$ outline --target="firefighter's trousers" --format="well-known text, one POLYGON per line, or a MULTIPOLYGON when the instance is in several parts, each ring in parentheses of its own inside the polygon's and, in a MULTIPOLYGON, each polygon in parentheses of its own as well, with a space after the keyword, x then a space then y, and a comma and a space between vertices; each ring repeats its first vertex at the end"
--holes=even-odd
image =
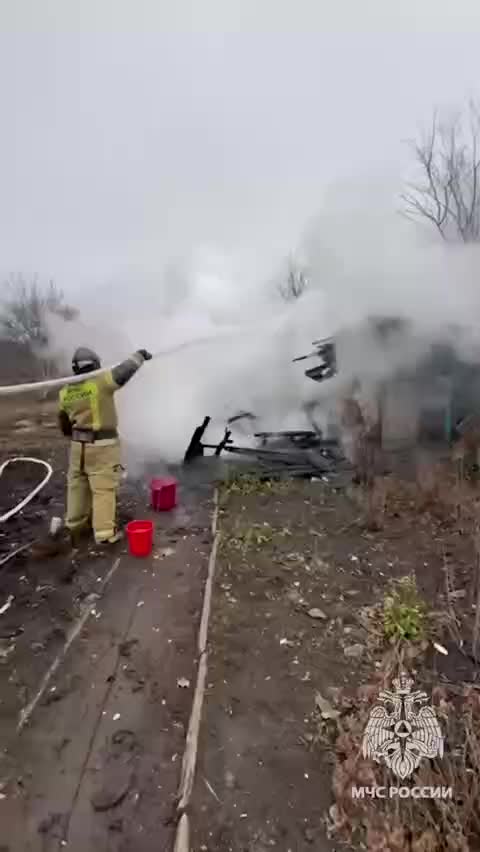
POLYGON ((68 476, 66 526, 72 532, 79 531, 91 523, 97 543, 110 538, 116 533, 116 510, 117 492, 121 478, 121 461, 120 444, 117 438, 90 443, 71 442, 68 476))

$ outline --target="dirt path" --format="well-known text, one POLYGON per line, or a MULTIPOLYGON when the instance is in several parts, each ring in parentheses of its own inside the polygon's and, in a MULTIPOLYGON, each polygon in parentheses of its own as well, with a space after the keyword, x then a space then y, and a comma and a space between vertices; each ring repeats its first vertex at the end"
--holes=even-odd
MULTIPOLYGON (((0 617, 0 822, 2 826, 1 852, 52 852, 56 849, 155 852, 172 851, 177 818, 176 797, 196 674, 196 642, 211 539, 210 528, 212 487, 188 485, 179 492, 179 509, 169 515, 155 515, 156 536, 154 552, 147 560, 133 560, 121 544, 106 558, 89 543, 73 554, 67 551, 49 559, 30 551, 11 560, 2 568, 0 605, 11 598, 11 605, 0 617), (19 731, 19 722, 26 707, 30 715, 19 731)), ((65 450, 62 440, 49 441, 50 431, 28 430, 8 440, 6 426, 2 449, 3 457, 27 453, 54 460, 55 475, 39 501, 4 530, 3 553, 27 538, 44 537, 50 515, 63 513, 65 450)), ((34 484, 36 471, 27 467, 10 472, 0 485, 0 504, 8 508, 34 484)), ((122 518, 148 516, 146 487, 133 484, 122 491, 122 518)))
MULTIPOLYGON (((57 849, 66 841, 69 849, 106 849, 171 850, 176 817, 174 807, 195 674, 195 643, 209 548, 208 535, 201 531, 165 541, 151 559, 141 563, 124 555, 112 565, 96 562, 99 577, 113 567, 113 574, 98 600, 85 598, 71 627, 74 631, 86 608, 91 615, 71 647, 67 657, 52 676, 32 715, 31 721, 19 735, 12 730, 13 714, 6 715, 2 725, 4 797, 0 804, 10 852, 57 849)), ((35 691, 57 655, 43 654, 37 673, 35 691)), ((12 657, 10 678, 20 679, 20 669, 12 657)), ((31 699, 35 694, 33 688, 21 693, 31 699)))

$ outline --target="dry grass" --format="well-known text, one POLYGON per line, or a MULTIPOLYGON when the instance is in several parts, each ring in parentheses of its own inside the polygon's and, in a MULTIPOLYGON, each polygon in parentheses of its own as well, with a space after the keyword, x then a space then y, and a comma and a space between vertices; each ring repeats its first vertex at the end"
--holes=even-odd
MULTIPOLYGON (((388 769, 362 757, 361 745, 369 714, 381 688, 390 685, 404 661, 415 659, 415 666, 420 669, 422 661, 422 647, 404 639, 421 639, 423 615, 414 599, 403 601, 389 596, 383 627, 398 644, 385 657, 376 683, 360 689, 353 699, 341 701, 335 746, 335 765, 333 781, 335 805, 331 811, 331 831, 354 848, 365 848, 373 852, 473 852, 480 849, 480 691, 473 686, 444 686, 433 689, 432 699, 445 739, 445 753, 441 759, 423 761, 407 786, 452 787, 452 799, 352 798, 352 787, 393 786, 396 782, 388 769)), ((363 501, 366 525, 371 529, 382 529, 387 516, 407 512, 421 522, 429 517, 441 527, 447 525, 471 541, 473 557, 471 575, 474 586, 475 617, 471 637, 472 656, 476 659, 480 649, 480 503, 478 490, 466 478, 462 464, 427 464, 423 462, 418 465, 416 480, 410 484, 395 477, 371 477, 369 484, 359 491, 359 499, 363 501)), ((458 600, 467 595, 467 589, 455 589, 454 565, 444 556, 446 614, 443 619, 458 647, 466 649, 462 634, 466 624, 457 612, 458 600)))
POLYGON ((57 402, 58 391, 54 400, 43 400, 36 394, 23 395, 7 397, 3 398, 0 414, 0 427, 10 427, 14 425, 16 421, 24 419, 31 420, 39 425, 44 417, 55 416, 58 407, 57 402))
POLYGON ((378 462, 372 462, 372 467, 365 476, 363 483, 354 490, 355 499, 363 507, 365 527, 378 531, 384 528, 386 518, 394 512, 407 510, 423 514, 430 514, 437 519, 459 524, 463 532, 473 533, 480 520, 480 490, 475 482, 466 478, 464 468, 453 461, 432 462, 421 458, 416 461, 414 481, 408 481, 396 474, 378 475, 378 462))
POLYGON ((285 480, 262 478, 255 473, 249 472, 234 472, 225 479, 220 488, 220 497, 222 505, 226 503, 229 497, 235 495, 243 496, 258 495, 270 496, 281 495, 285 495, 289 491, 291 484, 290 480, 285 480))

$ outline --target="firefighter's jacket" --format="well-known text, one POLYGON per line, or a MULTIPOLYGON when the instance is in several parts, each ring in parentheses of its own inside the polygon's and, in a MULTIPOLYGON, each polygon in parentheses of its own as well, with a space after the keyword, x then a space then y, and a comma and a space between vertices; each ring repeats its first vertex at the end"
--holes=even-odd
POLYGON ((63 434, 75 440, 91 443, 97 440, 113 439, 117 437, 118 422, 114 396, 115 392, 129 381, 143 363, 144 359, 141 353, 136 352, 119 365, 97 376, 90 378, 86 373, 84 381, 64 386, 59 394, 59 421, 63 434))

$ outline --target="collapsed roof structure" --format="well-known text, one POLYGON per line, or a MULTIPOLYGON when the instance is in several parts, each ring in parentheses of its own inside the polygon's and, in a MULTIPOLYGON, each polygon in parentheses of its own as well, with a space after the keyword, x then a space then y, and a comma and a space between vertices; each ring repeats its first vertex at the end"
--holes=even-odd
POLYGON ((374 386, 383 446, 391 447, 395 444, 450 443, 458 436, 460 424, 480 410, 480 354, 462 355, 463 330, 453 327, 445 328, 442 334, 423 334, 411 321, 398 317, 370 317, 365 322, 341 331, 334 337, 314 342, 313 352, 293 360, 315 359, 318 363, 304 372, 307 377, 317 382, 324 382, 337 376, 341 382, 332 389, 332 396, 356 392, 361 399, 363 388, 374 386))
MULTIPOLYGON (((387 452, 398 449, 429 447, 447 447, 461 434, 462 426, 480 410, 480 353, 461 356, 464 335, 461 329, 447 328, 440 333, 414 327, 413 322, 397 317, 370 317, 363 323, 339 331, 337 335, 313 342, 313 352, 293 359, 297 362, 313 359, 316 363, 305 371, 305 376, 318 383, 328 382, 332 392, 321 394, 317 403, 331 409, 332 401, 341 402, 356 397, 361 409, 366 398, 374 415, 381 446, 387 452)), ((209 416, 195 429, 185 454, 184 463, 188 465, 205 455, 225 456, 233 460, 251 462, 259 476, 342 477, 353 469, 345 427, 328 419, 326 430, 315 421, 313 405, 305 409, 313 426, 311 430, 272 432, 255 431, 256 416, 249 412, 239 412, 227 422, 223 437, 215 443, 204 443, 204 435, 211 421, 209 416), (252 441, 246 446, 237 446, 232 439, 232 425, 241 420, 250 422, 252 429, 252 441)))

